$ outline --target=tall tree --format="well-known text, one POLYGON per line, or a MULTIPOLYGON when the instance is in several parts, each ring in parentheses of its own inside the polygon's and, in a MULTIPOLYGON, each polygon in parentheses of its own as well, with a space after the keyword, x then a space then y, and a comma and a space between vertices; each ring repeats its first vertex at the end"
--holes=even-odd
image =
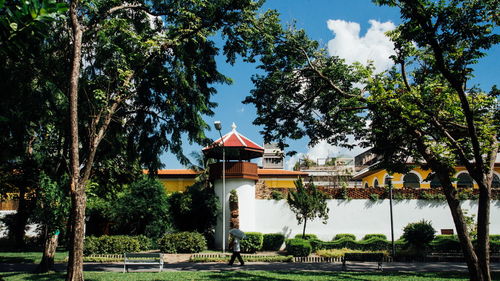
POLYGON ((325 139, 331 144, 349 146, 348 135, 353 135, 363 146, 374 146, 374 152, 384 156, 379 166, 393 172, 405 172, 407 157, 412 157, 422 165, 433 170, 438 176, 443 187, 457 231, 472 280, 490 280, 488 234, 490 194, 494 163, 498 150, 499 115, 498 92, 486 93, 468 85, 472 72, 471 66, 484 56, 486 50, 499 42, 499 35, 492 32, 498 25, 498 1, 417 1, 376 1, 382 4, 393 5, 400 8, 403 24, 390 34, 396 46, 395 67, 386 73, 374 74, 372 67, 364 67, 358 64, 347 66, 341 58, 328 56, 324 50, 318 48, 318 43, 307 38, 304 31, 290 29, 276 34, 272 47, 264 48, 260 67, 265 71, 264 75, 254 77, 255 89, 245 102, 255 104, 259 115, 254 123, 264 126, 265 141, 279 140, 282 144, 286 138, 298 139, 308 135, 312 144, 325 139), (478 230, 478 245, 475 250, 471 241, 453 182, 454 168, 458 165, 464 165, 479 187, 478 230))
POLYGON ((323 223, 326 224, 328 217, 329 208, 327 207, 326 196, 322 191, 318 190, 312 182, 305 186, 303 184, 302 180, 300 179, 295 181, 296 191, 291 190, 288 195, 287 200, 291 210, 295 213, 297 221, 299 224, 303 223, 303 231, 302 238, 305 239, 305 237, 307 222, 316 219, 314 218, 319 218, 323 219, 323 223))
POLYGON ((135 1, 124 3, 113 1, 94 1, 82 2, 75 0, 71 1, 69 14, 72 38, 71 68, 69 80, 70 160, 70 192, 72 199, 72 239, 69 257, 67 280, 83 280, 82 263, 84 213, 86 204, 85 187, 91 175, 98 148, 112 125, 129 135, 129 143, 136 151, 136 155, 150 170, 152 175, 159 166, 159 154, 165 150, 171 150, 184 163, 188 162, 181 149, 181 135, 186 133, 190 142, 204 143, 206 138, 203 132, 209 126, 202 120, 202 115, 211 115, 215 104, 209 100, 215 91, 211 85, 215 83, 229 83, 228 78, 218 72, 215 58, 219 51, 210 37, 218 32, 225 40, 224 53, 230 63, 234 63, 237 54, 248 55, 246 42, 240 35, 242 31, 250 28, 262 3, 249 0, 242 1, 230 0, 207 1, 203 0, 135 1))

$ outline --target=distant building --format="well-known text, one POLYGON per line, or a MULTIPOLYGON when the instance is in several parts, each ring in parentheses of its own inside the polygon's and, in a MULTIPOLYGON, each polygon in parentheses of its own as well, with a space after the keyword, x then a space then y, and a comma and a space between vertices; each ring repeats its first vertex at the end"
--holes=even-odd
POLYGON ((283 150, 279 148, 278 144, 274 143, 270 143, 272 144, 264 144, 264 151, 262 165, 263 165, 263 169, 284 169, 284 157, 283 150))
POLYGON ((339 157, 334 157, 314 159, 305 158, 299 160, 294 169, 309 174, 304 180, 306 182, 312 181, 316 186, 331 187, 340 187, 344 186, 349 187, 353 187, 357 184, 351 180, 355 172, 354 158, 346 156, 337 156, 339 157))

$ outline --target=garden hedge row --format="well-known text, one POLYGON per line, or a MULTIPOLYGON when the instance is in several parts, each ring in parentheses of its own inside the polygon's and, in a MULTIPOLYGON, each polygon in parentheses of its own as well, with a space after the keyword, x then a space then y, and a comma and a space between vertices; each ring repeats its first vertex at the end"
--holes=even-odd
POLYGON ((162 253, 197 253, 207 249, 207 242, 205 238, 202 234, 195 232, 180 232, 176 233, 170 233, 166 234, 158 240, 158 245, 162 253))
POLYGON ((312 247, 310 241, 312 240, 307 240, 298 238, 295 238, 291 239, 287 239, 285 243, 286 243, 286 250, 288 255, 291 255, 295 257, 306 257, 310 255, 312 251, 312 247))
POLYGON ((263 239, 262 250, 267 251, 276 251, 280 250, 283 243, 285 239, 284 235, 280 233, 277 233, 273 234, 265 234, 263 235, 263 239))
POLYGON ((254 253, 262 248, 263 244, 263 234, 259 232, 245 232, 246 238, 241 240, 240 239, 241 247, 241 252, 246 253, 254 253))
POLYGON ((84 255, 101 254, 122 254, 126 252, 134 252, 145 251, 151 249, 152 243, 151 239, 143 235, 135 236, 118 235, 110 236, 105 235, 100 237, 90 236, 86 237, 84 243, 84 255))
MULTIPOLYGON (((339 249, 346 248, 354 250, 375 251, 390 250, 392 246, 391 242, 385 239, 377 237, 372 237, 365 240, 356 241, 346 237, 340 239, 328 242, 323 241, 316 239, 310 240, 311 245, 314 252, 321 249, 325 250, 332 249, 339 249)), ((402 241, 396 241, 395 243, 398 248, 400 248, 404 245, 402 241)))

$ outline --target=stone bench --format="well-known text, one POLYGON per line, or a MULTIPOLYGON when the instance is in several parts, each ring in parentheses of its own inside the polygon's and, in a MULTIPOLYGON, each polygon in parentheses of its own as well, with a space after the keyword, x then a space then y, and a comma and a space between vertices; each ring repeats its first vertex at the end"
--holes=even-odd
POLYGON ((159 265, 159 271, 160 273, 163 269, 163 254, 159 253, 124 253, 124 266, 123 273, 128 272, 128 266, 133 265, 159 265))
POLYGON ((342 270, 346 271, 347 270, 347 266, 346 262, 348 261, 369 262, 377 262, 378 265, 377 270, 383 270, 383 266, 382 265, 384 258, 384 254, 382 253, 345 253, 344 257, 342 259, 342 270))

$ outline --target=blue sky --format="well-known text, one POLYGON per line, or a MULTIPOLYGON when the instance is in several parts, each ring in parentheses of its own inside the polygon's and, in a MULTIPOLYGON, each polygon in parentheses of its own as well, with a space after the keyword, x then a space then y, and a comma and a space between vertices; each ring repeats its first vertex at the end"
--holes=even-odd
MULTIPOLYGON (((374 60, 377 67, 382 71, 388 62, 386 51, 390 50, 388 43, 382 36, 383 32, 397 25, 401 22, 398 9, 377 6, 369 1, 353 0, 267 0, 264 9, 276 9, 281 15, 282 23, 294 23, 299 28, 305 29, 309 37, 316 40, 332 54, 338 55, 349 61, 359 60, 365 63, 367 59, 374 60)), ((215 120, 220 120, 223 126, 222 133, 225 134, 231 130, 231 125, 234 121, 239 132, 257 143, 263 144, 263 139, 259 132, 261 128, 252 124, 256 116, 255 108, 251 105, 245 105, 240 102, 249 95, 253 85, 250 79, 257 71, 254 65, 239 61, 233 66, 226 64, 222 56, 218 61, 221 72, 230 77, 234 82, 230 85, 214 85, 218 92, 212 99, 220 105, 215 110, 215 116, 204 118, 211 126, 215 120)), ((500 85, 498 61, 500 61, 500 45, 489 51, 489 56, 481 60, 475 68, 476 77, 473 82, 480 85, 482 89, 490 89, 493 84, 500 85)), ((322 158, 328 156, 349 155, 354 156, 363 149, 357 149, 350 151, 322 143, 312 148, 308 147, 308 138, 296 141, 291 141, 289 150, 293 150, 304 154, 308 153, 312 158, 322 158)), ((178 169, 183 167, 171 153, 165 153, 161 158, 166 169, 178 169)), ((192 151, 201 151, 201 146, 184 143, 184 151, 187 155, 192 151)), ((216 139, 219 133, 214 129, 207 132, 207 136, 216 139)), ((300 155, 293 158, 286 158, 289 167, 300 155)))

